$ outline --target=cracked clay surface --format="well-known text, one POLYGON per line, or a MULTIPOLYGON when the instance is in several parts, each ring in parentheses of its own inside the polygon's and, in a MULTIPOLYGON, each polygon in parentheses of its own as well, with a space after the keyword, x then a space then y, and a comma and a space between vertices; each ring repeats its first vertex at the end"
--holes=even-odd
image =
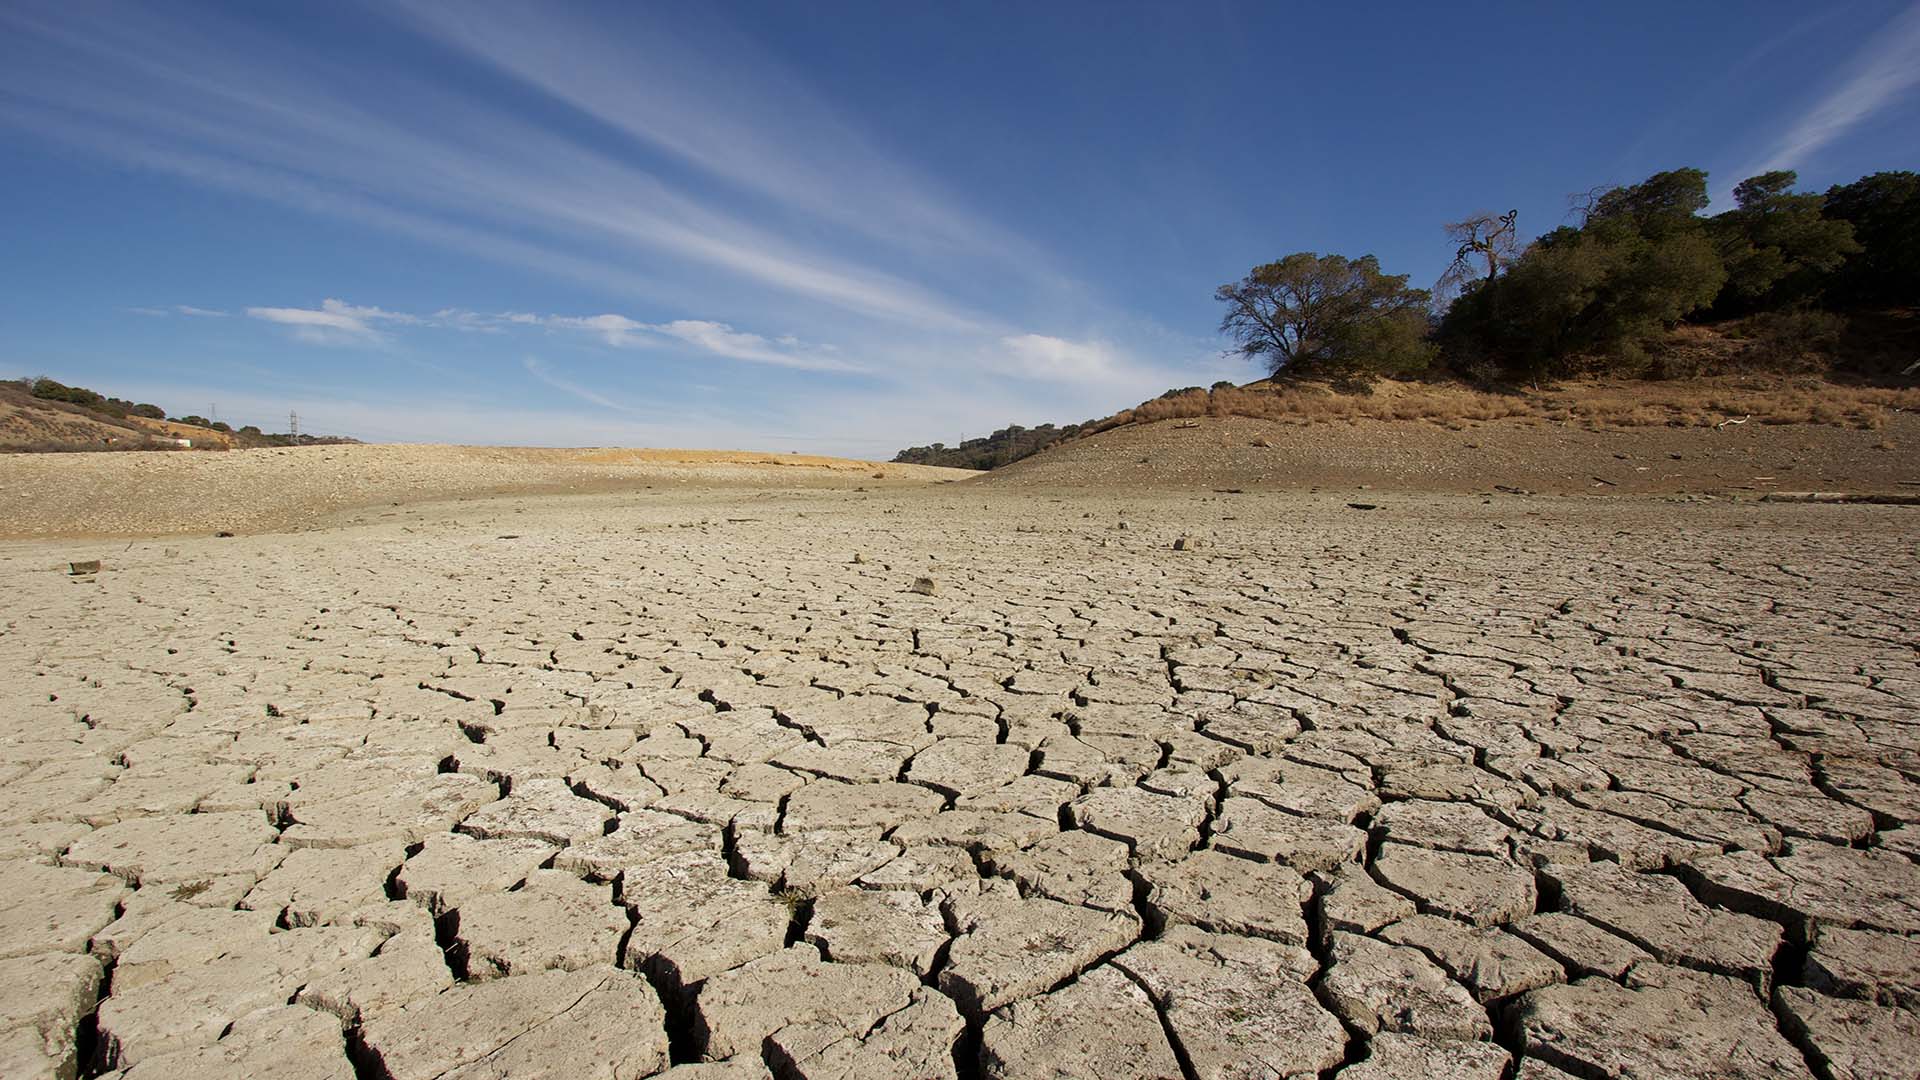
POLYGON ((374 513, 327 531, 254 537, 0 544, 0 1076, 487 1078, 491 1077, 1204 1078, 1912 1077, 1920 1066, 1920 518, 1908 508, 1382 494, 1371 511, 1310 494, 1045 495, 942 486, 881 492, 700 490, 500 500, 374 513))

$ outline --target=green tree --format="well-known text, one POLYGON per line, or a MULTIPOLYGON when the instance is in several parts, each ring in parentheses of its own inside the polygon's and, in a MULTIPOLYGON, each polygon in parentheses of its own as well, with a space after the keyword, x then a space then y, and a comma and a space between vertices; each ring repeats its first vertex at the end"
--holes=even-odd
POLYGON ((1264 363, 1272 375, 1354 378, 1426 367, 1433 350, 1426 340, 1428 291, 1407 287, 1407 275, 1385 275, 1372 254, 1352 261, 1342 256, 1301 252, 1255 268, 1241 281, 1220 286, 1214 295, 1228 307, 1219 329, 1234 339, 1238 353, 1264 363))
POLYGON ((1719 314, 1769 309, 1816 296, 1825 277, 1841 267, 1849 255, 1860 252, 1851 223, 1823 215, 1825 196, 1792 192, 1798 174, 1782 169, 1744 180, 1734 190, 1737 208, 1713 217, 1709 227, 1727 271, 1727 281, 1714 307, 1719 314))
POLYGON ((1503 274, 1471 285, 1447 311, 1438 334, 1451 364, 1462 369, 1491 363, 1513 374, 1532 378, 1571 373, 1583 367, 1625 366, 1635 359, 1640 342, 1715 300, 1727 278, 1723 262, 1698 213, 1707 205, 1706 174, 1694 168, 1658 173, 1641 184, 1598 191, 1587 202, 1581 227, 1561 227, 1537 239, 1503 274))
POLYGON ((1835 302, 1853 305, 1920 305, 1920 174, 1910 171, 1883 171, 1828 190, 1823 209, 1825 217, 1850 224, 1861 251, 1840 269, 1828 295, 1835 302))

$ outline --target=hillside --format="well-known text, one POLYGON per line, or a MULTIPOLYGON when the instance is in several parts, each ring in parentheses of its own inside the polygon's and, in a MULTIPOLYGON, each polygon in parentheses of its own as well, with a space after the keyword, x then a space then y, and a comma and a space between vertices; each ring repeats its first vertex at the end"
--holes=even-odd
MULTIPOLYGON (((293 435, 266 433, 254 426, 235 429, 194 416, 170 418, 157 406, 132 402, 42 377, 0 381, 0 452, 63 452, 196 449, 240 449, 295 445, 293 435)), ((355 441, 344 437, 301 435, 298 445, 335 444, 355 441)))
POLYGON ((1132 424, 1168 419, 1234 416, 1307 424, 1362 421, 1424 421, 1451 428, 1499 420, 1575 424, 1599 428, 1694 427, 1744 423, 1834 425, 1872 430, 1894 412, 1920 408, 1920 308, 1852 312, 1846 319, 1763 315, 1711 324, 1683 324, 1662 332, 1637 372, 1504 384, 1480 382, 1446 371, 1338 388, 1325 379, 1261 380, 1240 387, 1230 382, 1176 389, 1109 416, 1063 426, 1010 427, 950 448, 939 443, 902 450, 894 461, 995 470, 1055 446, 1132 424))
POLYGON ((1206 490, 1316 488, 1485 492, 1503 488, 1542 492, 1603 494, 1716 493, 1747 495, 1811 490, 1920 493, 1920 471, 1913 450, 1920 445, 1920 411, 1889 409, 1865 427, 1824 423, 1764 423, 1616 426, 1528 415, 1485 420, 1356 419, 1313 422, 1230 416, 1141 420, 1060 444, 981 478, 986 485, 1043 488, 1189 488, 1206 490))

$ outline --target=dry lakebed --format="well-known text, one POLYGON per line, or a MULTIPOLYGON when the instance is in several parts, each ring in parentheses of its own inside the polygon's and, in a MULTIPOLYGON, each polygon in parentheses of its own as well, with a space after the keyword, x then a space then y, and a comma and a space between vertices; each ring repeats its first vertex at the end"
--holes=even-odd
POLYGON ((361 506, 293 530, 0 541, 0 1077, 238 1078, 1214 1078, 1909 1077, 1920 1075, 1920 512, 1913 507, 1394 492, 1048 492, 911 478, 801 488, 770 480, 361 506))

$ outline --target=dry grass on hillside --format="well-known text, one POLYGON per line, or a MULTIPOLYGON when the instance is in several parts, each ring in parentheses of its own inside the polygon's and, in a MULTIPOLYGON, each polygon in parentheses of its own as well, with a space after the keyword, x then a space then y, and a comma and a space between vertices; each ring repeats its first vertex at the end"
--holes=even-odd
POLYGON ((1708 427, 1731 422, 1834 425, 1865 430, 1879 430, 1893 411, 1920 411, 1920 388, 1894 389, 1836 384, 1817 379, 1722 378, 1667 382, 1590 380, 1539 390, 1491 392, 1456 384, 1382 382, 1369 393, 1340 393, 1318 384, 1258 383, 1245 387, 1189 390, 1150 401, 1088 426, 1083 435, 1129 424, 1183 418, 1238 416, 1300 424, 1369 420, 1424 421, 1455 429, 1506 419, 1524 423, 1575 423, 1594 428, 1662 427, 1708 427))

